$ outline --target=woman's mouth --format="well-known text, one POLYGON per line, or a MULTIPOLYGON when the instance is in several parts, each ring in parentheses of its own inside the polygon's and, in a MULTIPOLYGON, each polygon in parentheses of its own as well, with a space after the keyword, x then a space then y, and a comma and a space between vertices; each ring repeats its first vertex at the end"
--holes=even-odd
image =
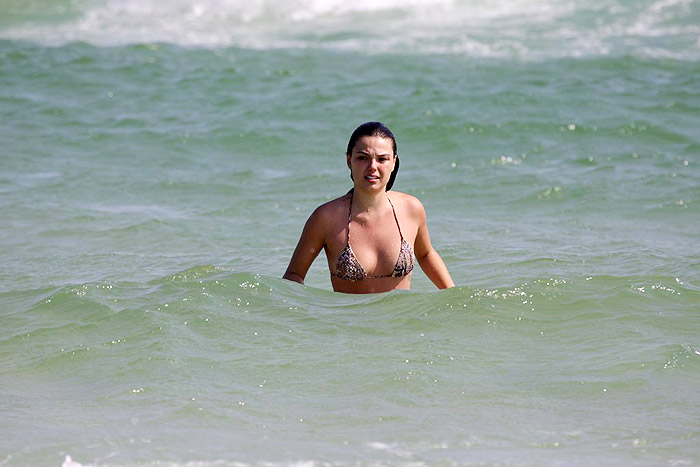
POLYGON ((363 178, 369 182, 377 182, 380 180, 379 176, 370 175, 363 178))

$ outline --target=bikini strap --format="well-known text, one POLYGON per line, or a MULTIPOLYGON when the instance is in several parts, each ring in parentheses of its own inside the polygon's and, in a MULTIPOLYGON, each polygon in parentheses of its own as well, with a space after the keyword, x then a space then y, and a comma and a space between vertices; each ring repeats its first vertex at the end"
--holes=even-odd
POLYGON ((392 210, 400 235, 402 241, 404 241, 404 238, 401 231, 400 224, 397 217, 393 204, 387 194, 387 200, 388 200, 390 205, 391 205, 392 210))
POLYGON ((350 239, 350 225, 352 217, 352 206, 354 191, 350 189, 350 197, 348 213, 347 235, 347 245, 349 245, 350 239))

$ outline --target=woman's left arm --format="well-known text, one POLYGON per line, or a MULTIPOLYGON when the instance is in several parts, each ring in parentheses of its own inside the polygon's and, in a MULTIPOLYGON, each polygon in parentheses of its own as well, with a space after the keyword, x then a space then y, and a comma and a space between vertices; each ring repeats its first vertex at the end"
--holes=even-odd
POLYGON ((414 249, 416 257, 421 268, 428 277, 438 288, 442 289, 454 287, 455 285, 444 262, 438 253, 433 247, 430 238, 427 226, 427 218, 424 207, 416 198, 415 200, 414 212, 418 223, 418 229, 414 249))

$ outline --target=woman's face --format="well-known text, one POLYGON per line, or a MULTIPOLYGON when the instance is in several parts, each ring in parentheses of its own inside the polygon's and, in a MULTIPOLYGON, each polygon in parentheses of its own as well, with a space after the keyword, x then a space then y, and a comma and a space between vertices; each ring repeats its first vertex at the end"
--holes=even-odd
POLYGON ((351 171, 354 181, 355 187, 371 190, 384 190, 390 178, 391 173, 394 168, 396 159, 393 150, 393 143, 391 139, 378 136, 363 136, 357 140, 350 156, 347 156, 347 164, 351 171))

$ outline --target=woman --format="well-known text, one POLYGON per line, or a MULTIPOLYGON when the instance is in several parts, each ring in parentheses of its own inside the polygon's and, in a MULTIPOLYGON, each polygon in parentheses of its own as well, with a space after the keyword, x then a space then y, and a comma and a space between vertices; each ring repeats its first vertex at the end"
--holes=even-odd
POLYGON ((432 246, 427 229, 425 210, 418 199, 405 193, 391 191, 399 166, 394 134, 380 122, 368 122, 359 126, 353 133, 347 146, 346 159, 354 187, 345 195, 319 206, 307 220, 299 241, 283 278, 303 284, 307 271, 323 247, 325 251, 334 291, 348 293, 367 293, 384 292, 396 289, 409 289, 414 253, 419 265, 436 286, 442 289, 455 286, 442 259, 432 246))

